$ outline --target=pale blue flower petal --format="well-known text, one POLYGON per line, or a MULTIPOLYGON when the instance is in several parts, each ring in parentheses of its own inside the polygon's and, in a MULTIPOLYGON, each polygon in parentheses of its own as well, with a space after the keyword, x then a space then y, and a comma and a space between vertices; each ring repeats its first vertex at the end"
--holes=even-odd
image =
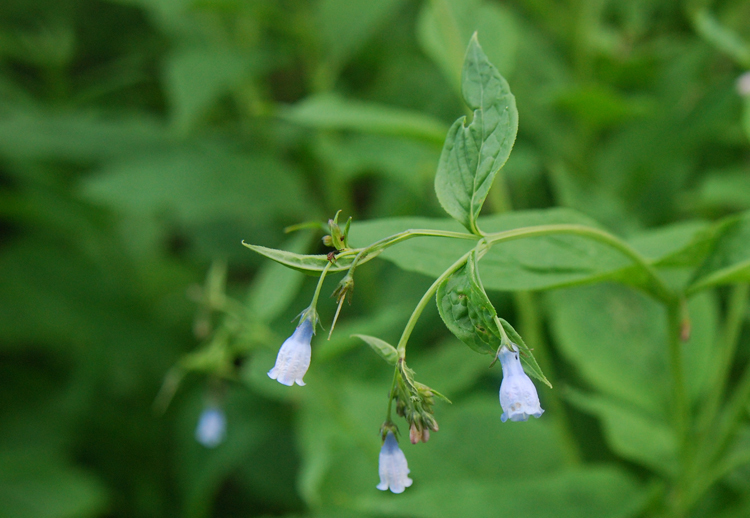
POLYGON ((379 469, 380 483, 376 488, 384 491, 389 489, 394 493, 400 493, 404 492, 405 488, 411 486, 413 481, 407 476, 410 473, 404 453, 400 449, 393 433, 388 431, 379 456, 379 469))
POLYGON ((503 375, 499 396, 501 406, 504 412, 501 416, 501 421, 527 421, 529 416, 540 417, 544 411, 541 407, 536 389, 533 383, 524 371, 520 361, 518 352, 504 347, 499 352, 498 357, 502 365, 503 375))
POLYGON ((275 379, 280 383, 291 387, 295 382, 301 386, 305 385, 303 378, 309 367, 311 359, 311 341, 313 333, 313 326, 310 320, 304 320, 296 329, 294 333, 283 343, 278 353, 275 365, 267 374, 271 379, 275 379))

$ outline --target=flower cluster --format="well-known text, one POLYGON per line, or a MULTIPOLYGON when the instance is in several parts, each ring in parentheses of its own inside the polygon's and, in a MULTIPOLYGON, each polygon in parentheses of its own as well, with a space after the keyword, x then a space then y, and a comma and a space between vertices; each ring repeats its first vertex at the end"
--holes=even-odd
POLYGON ((503 413, 501 417, 502 422, 510 421, 527 421, 529 416, 540 417, 544 411, 541 407, 536 389, 533 383, 524 371, 519 358, 519 353, 515 345, 511 343, 511 349, 505 346, 501 347, 498 353, 498 358, 501 363, 503 374, 503 378, 500 389, 499 397, 503 413))
POLYGON ((450 403, 443 395, 431 388, 414 380, 414 372, 401 360, 398 364, 397 377, 393 396, 396 401, 396 411, 399 416, 404 417, 409 425, 410 431, 409 435, 411 443, 426 442, 430 439, 430 431, 437 432, 439 428, 434 416, 434 398, 438 397, 450 403))

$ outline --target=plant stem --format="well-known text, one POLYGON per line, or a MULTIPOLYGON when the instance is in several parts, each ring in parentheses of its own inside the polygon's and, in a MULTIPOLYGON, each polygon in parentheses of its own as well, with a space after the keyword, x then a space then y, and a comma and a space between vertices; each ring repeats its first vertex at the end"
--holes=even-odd
POLYGON ((386 423, 392 423, 392 402, 394 398, 394 393, 397 381, 399 371, 398 364, 394 369, 394 374, 391 387, 389 393, 389 399, 387 407, 386 423))
MULTIPOLYGON (((316 308, 320 292, 325 278, 330 268, 332 263, 328 261, 328 263, 323 270, 320 277, 316 287, 312 301, 309 307, 316 311, 316 308)), ((313 327, 315 327, 316 322, 313 322, 313 327)), ((317 314, 317 312, 314 313, 317 314)))
POLYGON ((689 403, 685 384, 681 334, 682 320, 682 312, 680 300, 674 300, 667 304, 668 330, 668 352, 673 394, 674 420, 675 433, 678 439, 681 464, 680 473, 677 477, 673 490, 671 507, 674 517, 683 517, 687 510, 687 497, 688 479, 691 473, 690 468, 694 459, 690 435, 690 414, 689 403))
POLYGON ((427 304, 434 295, 441 283, 465 264, 470 255, 476 249, 472 249, 461 257, 436 279, 420 300, 412 314, 408 320, 397 346, 397 350, 400 359, 405 358, 405 349, 409 338, 420 316, 427 304))
POLYGON ((714 389, 710 392, 702 417, 699 428, 702 433, 704 440, 708 440, 707 436, 712 424, 715 420, 719 410, 721 402, 724 396, 731 366, 748 306, 748 297, 750 290, 750 286, 746 284, 740 284, 732 287, 728 303, 727 313, 722 336, 723 345, 718 355, 719 356, 717 368, 711 379, 710 386, 714 389))

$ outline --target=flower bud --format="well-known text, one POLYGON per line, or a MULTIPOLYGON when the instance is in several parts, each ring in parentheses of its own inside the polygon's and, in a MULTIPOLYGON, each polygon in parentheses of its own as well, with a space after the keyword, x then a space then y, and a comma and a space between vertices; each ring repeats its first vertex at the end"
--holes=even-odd
POLYGON ((413 422, 410 427, 410 441, 412 444, 416 444, 420 441, 421 437, 421 433, 413 422))

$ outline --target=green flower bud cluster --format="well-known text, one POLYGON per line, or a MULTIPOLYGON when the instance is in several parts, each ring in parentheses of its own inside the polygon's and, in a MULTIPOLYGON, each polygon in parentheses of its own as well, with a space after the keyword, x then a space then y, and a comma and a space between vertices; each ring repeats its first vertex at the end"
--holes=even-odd
POLYGON ((414 380, 414 371, 409 368, 402 359, 398 362, 395 387, 392 396, 396 402, 396 413, 405 419, 409 425, 409 434, 412 444, 429 441, 430 431, 436 432, 440 429, 434 417, 434 400, 436 396, 450 403, 444 396, 431 388, 414 380))

